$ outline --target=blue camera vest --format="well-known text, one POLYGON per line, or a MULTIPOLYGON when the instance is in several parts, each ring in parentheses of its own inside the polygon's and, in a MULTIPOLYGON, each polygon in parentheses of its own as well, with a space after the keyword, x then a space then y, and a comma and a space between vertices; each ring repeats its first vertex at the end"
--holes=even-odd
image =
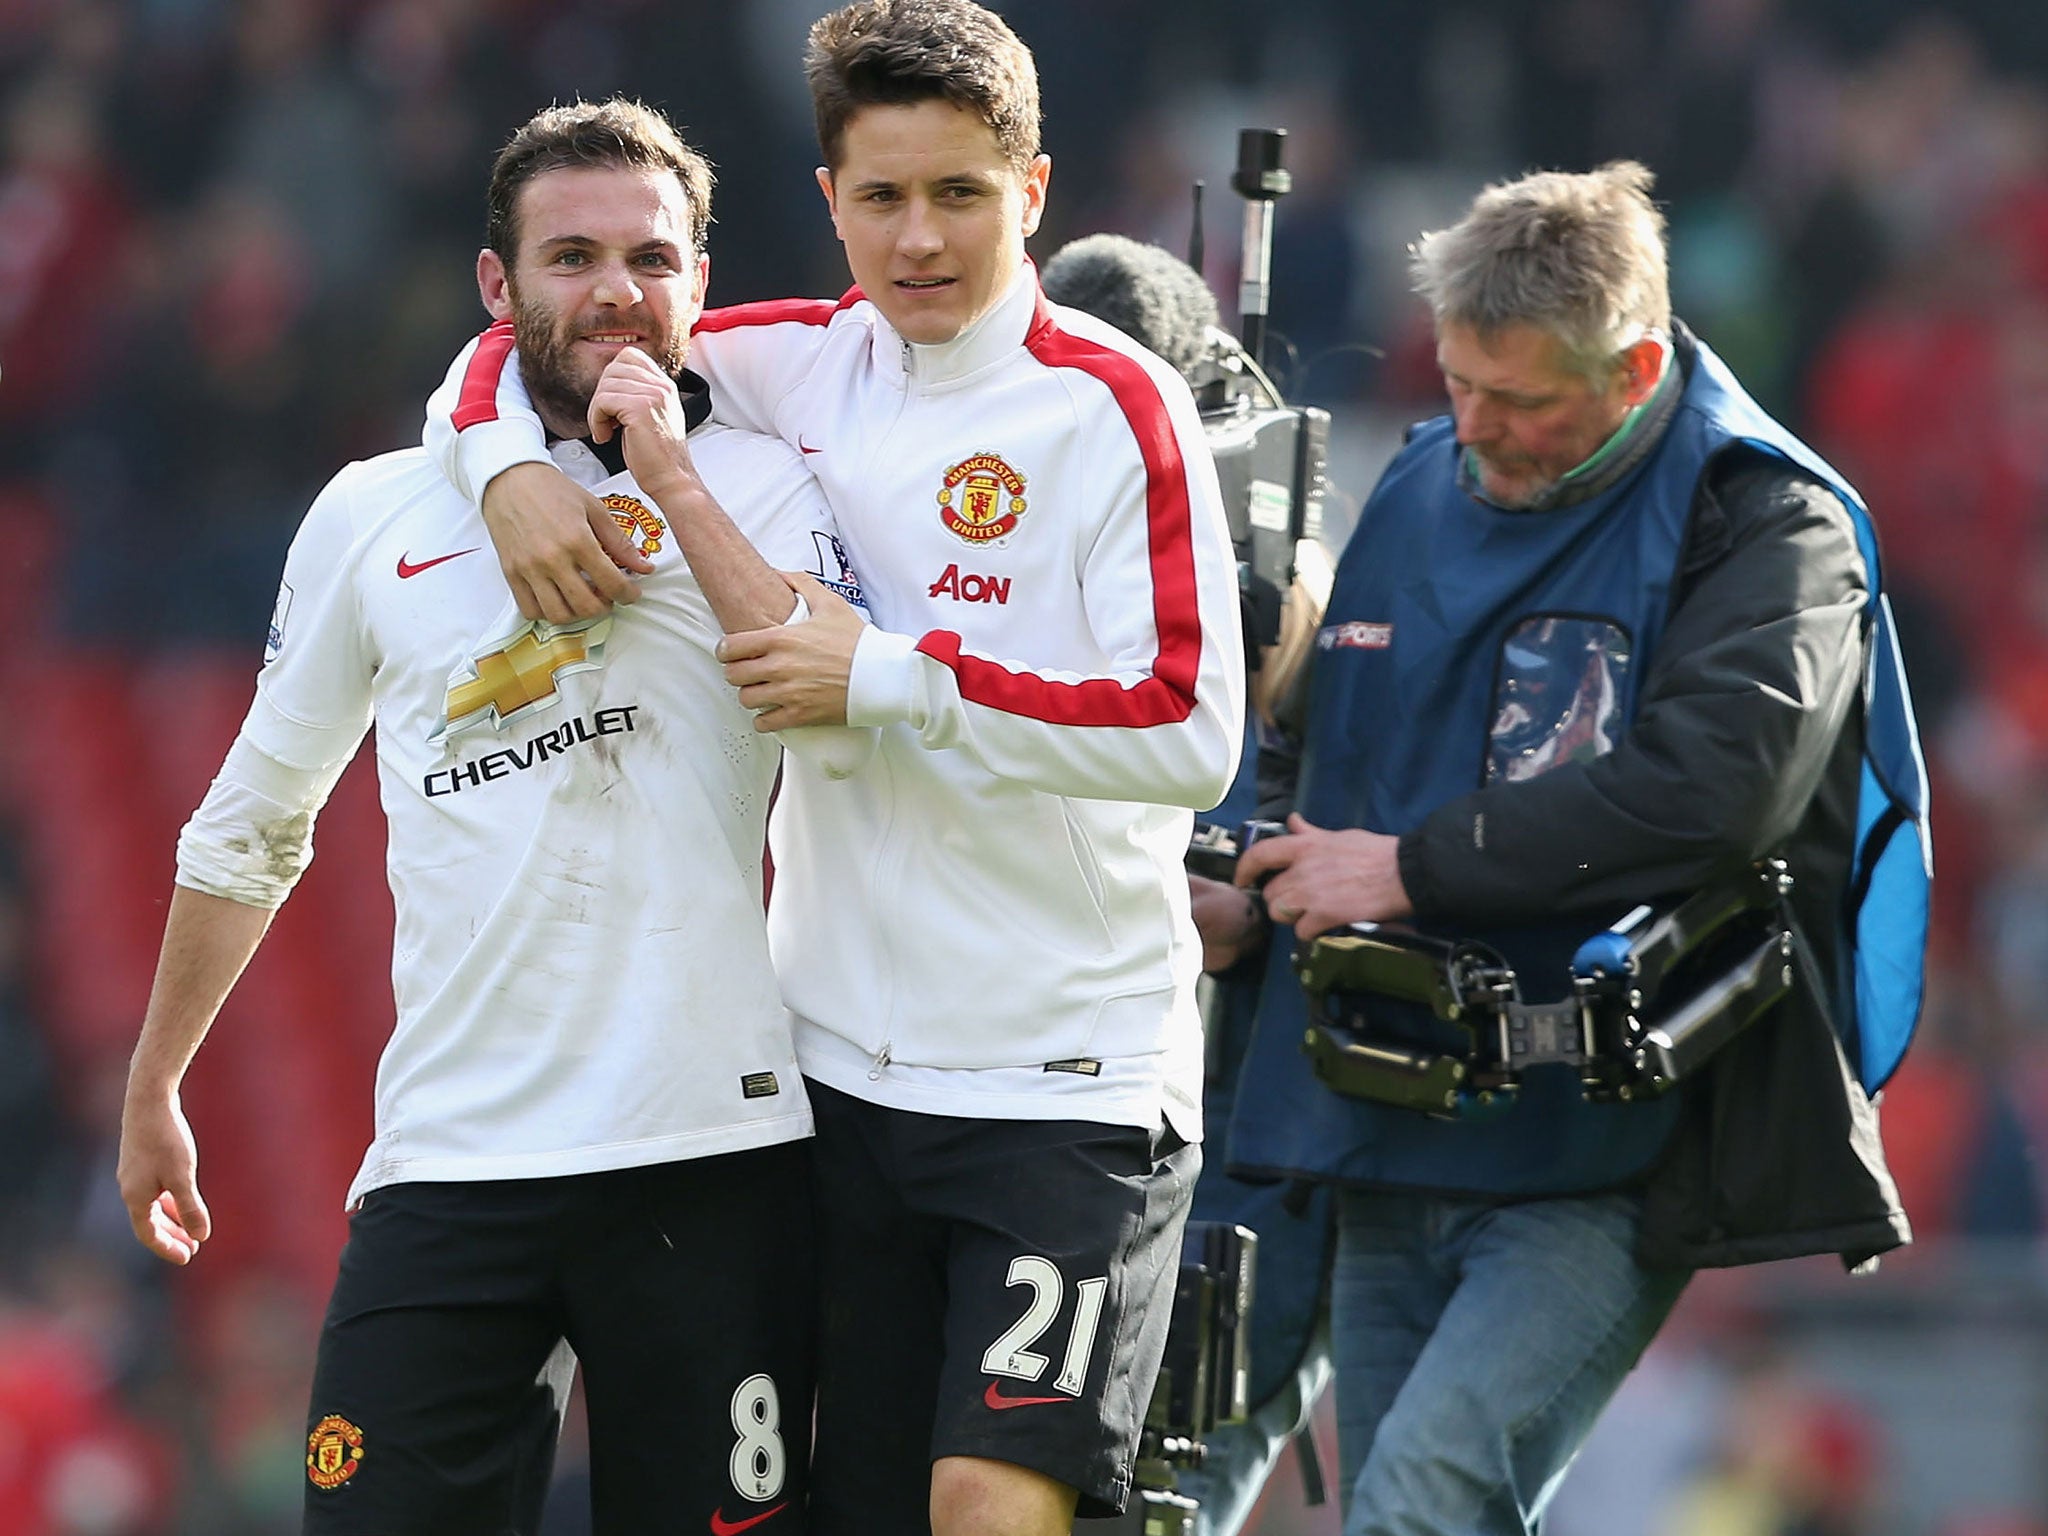
MULTIPOLYGON (((1844 953, 1855 960, 1855 986, 1832 1000, 1835 1020, 1866 1087, 1880 1086, 1903 1054, 1919 1009, 1930 869, 1924 772, 1866 510, 1844 479, 1761 410, 1708 348, 1699 344, 1677 411, 1651 456, 1617 487, 1576 506, 1533 513, 1501 511, 1460 489, 1454 428, 1447 417, 1421 424, 1383 474, 1341 558, 1319 643, 1297 805, 1311 823, 1403 835, 1450 799, 1488 784, 1523 778, 1607 751, 1633 718, 1642 681, 1663 629, 1696 487, 1711 457, 1738 440, 1783 458, 1830 486, 1850 508, 1870 578, 1873 646, 1864 692, 1867 740, 1844 953)), ((1502 1196, 1564 1194, 1614 1186, 1642 1172, 1663 1147, 1677 1114, 1678 1096, 1640 1105, 1587 1105, 1567 1068, 1539 1068, 1526 1075, 1519 1102, 1484 1116, 1449 1122, 1338 1095, 1315 1081, 1299 1048, 1306 1017, 1285 931, 1276 931, 1229 1139, 1232 1165, 1249 1171, 1502 1196)), ((1444 934, 1486 940, 1507 956, 1530 1002, 1566 996, 1570 956, 1601 919, 1444 934)), ((1395 1037, 1449 1045, 1461 1040, 1420 1009, 1389 1003, 1375 1020, 1395 1037)))

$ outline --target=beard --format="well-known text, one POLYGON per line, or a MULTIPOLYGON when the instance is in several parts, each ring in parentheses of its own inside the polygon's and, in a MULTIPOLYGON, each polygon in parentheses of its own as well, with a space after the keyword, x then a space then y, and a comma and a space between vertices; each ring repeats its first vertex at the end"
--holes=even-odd
POLYGON ((1523 511, 1543 504, 1561 482, 1544 477, 1534 464, 1526 460, 1508 465, 1499 465, 1473 452, 1471 460, 1482 493, 1492 505, 1506 511, 1523 511))
POLYGON ((672 378, 683 370, 688 346, 688 330, 674 329, 664 336, 644 312, 579 318, 564 316, 540 301, 528 301, 508 276, 508 289, 522 378, 536 410, 553 430, 570 423, 577 425, 573 435, 581 437, 601 371, 591 359, 578 357, 574 346, 578 339, 593 332, 635 328, 649 334, 641 348, 672 378))

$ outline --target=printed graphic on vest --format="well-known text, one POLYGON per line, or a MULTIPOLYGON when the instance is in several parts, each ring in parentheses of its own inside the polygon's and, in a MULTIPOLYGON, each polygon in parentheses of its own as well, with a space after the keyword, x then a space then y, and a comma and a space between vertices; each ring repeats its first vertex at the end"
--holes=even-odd
POLYGON ((1336 649, 1387 649, 1391 647, 1393 635, 1393 624, 1384 622, 1349 621, 1323 627, 1317 634, 1317 648, 1324 651, 1336 649))
POLYGON ((1628 632, 1608 620, 1590 617, 1545 615, 1524 619, 1506 636, 1497 670, 1489 733, 1486 783, 1529 780, 1565 763, 1590 760, 1611 751, 1626 722, 1620 717, 1633 648, 1628 632))

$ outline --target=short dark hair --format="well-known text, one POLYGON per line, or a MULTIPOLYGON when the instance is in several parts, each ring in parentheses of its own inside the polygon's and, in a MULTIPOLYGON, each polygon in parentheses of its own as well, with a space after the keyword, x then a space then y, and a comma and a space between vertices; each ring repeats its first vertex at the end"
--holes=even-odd
POLYGON ((972 112, 992 129, 1006 157, 1021 171, 1039 154, 1040 110, 1037 75, 1030 51, 999 15, 970 0, 858 0, 816 21, 810 30, 806 61, 820 147, 829 168, 836 170, 843 156, 844 134, 854 113, 869 105, 909 105, 938 98, 972 112))
POLYGON ((486 243, 509 265, 517 259, 517 201, 524 186, 546 172, 576 166, 603 167, 621 166, 670 171, 677 176, 687 199, 690 235, 694 251, 702 254, 711 218, 711 192, 715 180, 709 160, 687 144, 663 113, 638 101, 616 97, 597 103, 576 102, 542 109, 517 130, 495 158, 489 183, 486 243))

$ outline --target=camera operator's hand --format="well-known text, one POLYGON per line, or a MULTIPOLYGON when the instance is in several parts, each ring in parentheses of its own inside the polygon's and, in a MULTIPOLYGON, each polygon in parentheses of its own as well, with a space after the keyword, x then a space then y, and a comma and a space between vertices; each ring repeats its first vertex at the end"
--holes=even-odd
POLYGON ((1356 829, 1330 830, 1314 826, 1297 813, 1288 817, 1288 835, 1260 840, 1241 855, 1236 872, 1236 885, 1249 888, 1264 879, 1263 894, 1273 922, 1292 924, 1303 941, 1356 921, 1396 921, 1413 916, 1414 908, 1399 876, 1397 837, 1356 829))
POLYGON ((1212 973, 1227 970, 1263 946, 1267 925, 1258 901, 1247 890, 1190 872, 1188 876, 1192 917, 1203 942, 1203 970, 1212 973))

